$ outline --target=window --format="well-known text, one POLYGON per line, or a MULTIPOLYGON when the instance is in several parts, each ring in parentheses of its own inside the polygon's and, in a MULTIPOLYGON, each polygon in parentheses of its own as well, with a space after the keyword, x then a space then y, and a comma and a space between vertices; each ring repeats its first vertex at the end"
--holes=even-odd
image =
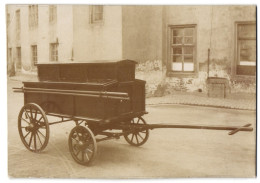
POLYGON ((58 43, 51 43, 50 46, 50 61, 58 61, 58 43))
POLYGON ((37 27, 38 25, 38 5, 29 5, 29 28, 32 29, 37 27))
POLYGON ((50 5, 49 8, 49 22, 56 22, 57 18, 57 6, 55 5, 50 5))
POLYGON ((21 69, 21 47, 16 47, 16 67, 17 69, 21 69))
POLYGON ((94 5, 92 6, 91 7, 91 23, 102 22, 103 20, 103 6, 101 5, 94 5))
POLYGON ((193 26, 170 26, 170 33, 169 37, 170 39, 169 43, 170 43, 168 56, 169 66, 168 70, 172 73, 194 73, 196 70, 195 56, 195 52, 196 34, 195 25, 191 25, 193 26))
POLYGON ((20 28, 21 30, 20 21, 20 10, 17 10, 16 13, 16 40, 20 40, 20 28))
POLYGON ((32 65, 33 67, 36 63, 37 64, 38 59, 37 58, 37 45, 32 45, 31 48, 31 57, 32 65))
POLYGON ((242 75, 255 76, 256 74, 256 26, 255 22, 245 22, 241 23, 237 23, 236 26, 237 31, 236 38, 236 60, 235 58, 236 64, 236 75, 242 75))

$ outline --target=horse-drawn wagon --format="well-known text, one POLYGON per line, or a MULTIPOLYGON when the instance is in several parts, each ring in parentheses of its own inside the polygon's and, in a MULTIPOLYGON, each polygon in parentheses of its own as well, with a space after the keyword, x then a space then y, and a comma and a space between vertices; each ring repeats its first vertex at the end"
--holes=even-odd
POLYGON ((71 131, 68 138, 69 149, 72 156, 75 161, 81 164, 86 165, 90 164, 95 158, 97 150, 97 142, 123 136, 128 143, 135 146, 139 146, 145 143, 149 136, 149 130, 156 128, 182 128, 201 129, 224 130, 231 130, 230 135, 240 131, 252 131, 250 124, 240 127, 216 126, 191 125, 175 124, 147 124, 142 116, 147 113, 145 109, 145 81, 136 79, 135 76, 135 68, 136 62, 129 60, 122 60, 120 61, 113 61, 86 63, 48 63, 37 64, 38 72, 38 81, 23 82, 24 87, 18 88, 14 88, 14 92, 20 92, 24 93, 24 105, 20 111, 18 118, 18 128, 21 139, 26 148, 33 152, 39 152, 45 149, 48 143, 50 134, 50 125, 72 121, 77 125, 71 131), (49 122, 47 117, 52 116, 60 120, 49 122))

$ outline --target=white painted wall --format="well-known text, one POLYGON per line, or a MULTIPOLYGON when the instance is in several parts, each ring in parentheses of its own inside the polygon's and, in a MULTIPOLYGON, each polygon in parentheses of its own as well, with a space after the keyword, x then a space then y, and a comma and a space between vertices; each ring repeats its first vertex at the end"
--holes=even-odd
POLYGON ((73 23, 74 31, 74 55, 75 61, 103 60, 108 60, 121 59, 122 57, 122 6, 104 6, 104 19, 102 23, 98 23, 92 24, 90 22, 90 6, 86 5, 73 5, 74 25, 73 23))

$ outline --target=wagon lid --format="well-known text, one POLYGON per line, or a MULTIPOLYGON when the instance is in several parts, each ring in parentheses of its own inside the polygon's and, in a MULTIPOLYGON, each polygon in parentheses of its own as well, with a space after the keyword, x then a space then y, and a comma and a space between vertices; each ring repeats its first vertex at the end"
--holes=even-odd
POLYGON ((88 60, 80 61, 82 60, 78 61, 72 61, 68 62, 68 61, 50 62, 44 62, 35 64, 38 66, 39 65, 63 65, 70 64, 75 65, 73 64, 77 65, 84 64, 88 65, 101 64, 115 63, 113 64, 120 63, 118 64, 125 63, 132 63, 137 64, 138 62, 133 60, 127 59, 119 59, 115 60, 88 60))

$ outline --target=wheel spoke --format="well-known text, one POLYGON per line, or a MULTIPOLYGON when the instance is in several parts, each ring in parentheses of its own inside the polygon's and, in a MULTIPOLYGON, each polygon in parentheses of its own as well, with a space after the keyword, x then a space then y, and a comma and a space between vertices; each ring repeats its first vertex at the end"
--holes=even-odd
POLYGON ((37 117, 38 112, 36 108, 35 112, 35 116, 34 118, 36 121, 37 117))
POLYGON ((46 126, 41 126, 40 124, 39 128, 44 129, 46 129, 46 126))
POLYGON ((89 154, 85 153, 86 156, 88 161, 90 160, 88 155, 89 154))
POLYGON ((42 121, 40 120, 43 119, 43 116, 38 120, 38 122, 42 121))
POLYGON ((138 118, 138 120, 136 124, 139 124, 140 118, 138 118))
POLYGON ((92 153, 93 153, 93 151, 87 148, 86 149, 86 150, 92 153))
POLYGON ((38 138, 41 145, 42 146, 43 145, 39 136, 38 131, 36 131, 36 134, 38 138))
POLYGON ((37 149, 36 136, 35 132, 34 134, 34 143, 35 151, 37 149))
POLYGON ((137 143, 138 145, 139 143, 139 141, 137 135, 135 134, 136 139, 137 143))
POLYGON ((33 133, 31 133, 31 135, 29 143, 29 148, 31 145, 33 135, 33 133))
POLYGON ((144 139, 138 132, 137 134, 143 141, 144 139))
POLYGON ((74 154, 77 156, 78 156, 81 151, 79 150, 74 154))
POLYGON ((28 132, 24 137, 24 140, 29 134, 30 133, 32 132, 28 132))
POLYGON ((38 132, 45 138, 47 137, 41 133, 43 132, 39 131, 39 129, 36 131, 38 132))
POLYGON ((21 117, 22 120, 29 124, 31 123, 29 122, 23 118, 21 117))
POLYGON ((132 134, 131 142, 133 142, 134 134, 132 134))

